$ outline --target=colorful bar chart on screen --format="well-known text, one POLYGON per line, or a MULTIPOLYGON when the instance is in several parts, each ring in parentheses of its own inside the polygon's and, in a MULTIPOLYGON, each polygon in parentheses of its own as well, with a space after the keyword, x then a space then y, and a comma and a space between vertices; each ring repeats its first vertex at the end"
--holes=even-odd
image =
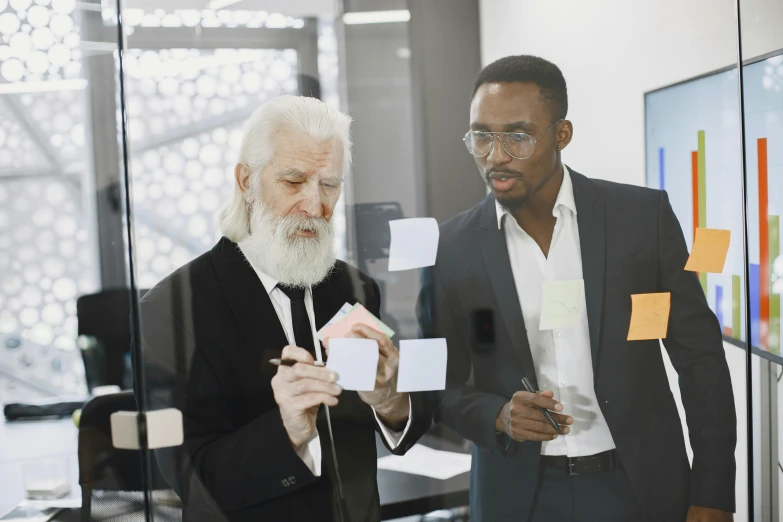
POLYGON ((751 339, 754 345, 771 353, 780 355, 781 339, 780 333, 781 319, 780 294, 774 291, 773 284, 777 278, 775 262, 780 256, 780 217, 770 212, 770 188, 769 145, 768 138, 756 138, 756 147, 757 161, 756 166, 757 182, 758 264, 751 263, 751 339))
POLYGON ((742 184, 740 147, 725 146, 740 139, 738 100, 736 77, 730 71, 705 77, 648 93, 645 98, 645 114, 648 186, 666 191, 671 205, 680 223, 689 252, 693 249, 697 228, 730 230, 731 240, 722 273, 697 272, 699 283, 726 339, 746 340, 745 309, 745 260, 743 250, 742 184))
POLYGON ((783 93, 774 88, 774 84, 783 80, 783 75, 777 70, 783 59, 779 56, 744 66, 746 150, 747 155, 748 233, 748 259, 750 266, 750 278, 748 288, 750 296, 750 344, 756 348, 781 356, 781 293, 783 289, 783 259, 781 255, 781 216, 783 212, 783 117, 783 93))

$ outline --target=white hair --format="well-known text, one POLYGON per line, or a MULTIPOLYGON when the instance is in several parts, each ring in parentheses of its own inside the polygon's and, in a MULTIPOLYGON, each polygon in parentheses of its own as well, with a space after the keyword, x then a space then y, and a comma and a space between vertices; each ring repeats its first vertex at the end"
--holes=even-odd
MULTIPOLYGON (((272 140, 278 130, 285 129, 301 132, 320 142, 336 138, 343 144, 343 175, 347 174, 351 162, 350 117, 315 98, 300 96, 284 95, 272 99, 262 104, 250 117, 245 124, 238 162, 252 170, 250 187, 260 187, 260 173, 274 155, 272 140)), ((235 184, 233 196, 229 202, 219 213, 219 227, 222 234, 237 243, 250 235, 250 209, 238 185, 235 184)))

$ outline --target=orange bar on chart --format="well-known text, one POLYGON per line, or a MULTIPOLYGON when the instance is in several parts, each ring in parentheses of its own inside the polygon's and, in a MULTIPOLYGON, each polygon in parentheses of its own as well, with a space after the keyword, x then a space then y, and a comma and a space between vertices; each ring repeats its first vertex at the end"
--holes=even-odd
POLYGON ((632 303, 632 312, 627 340, 642 340, 663 339, 667 337, 668 324, 671 302, 671 296, 670 292, 660 293, 638 294, 631 295, 632 303))
POLYGON ((727 230, 701 228, 697 228, 695 232, 695 237, 693 247, 689 258, 685 266, 685 270, 699 272, 722 273, 724 266, 730 242, 731 231, 727 230))

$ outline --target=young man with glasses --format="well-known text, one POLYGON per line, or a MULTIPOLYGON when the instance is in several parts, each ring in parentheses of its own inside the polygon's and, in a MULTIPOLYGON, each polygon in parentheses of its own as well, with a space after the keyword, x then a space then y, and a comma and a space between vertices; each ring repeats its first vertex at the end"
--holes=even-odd
POLYGON ((718 322, 708 306, 696 274, 683 270, 688 254, 684 237, 665 192, 587 178, 561 163, 561 152, 573 138, 573 123, 567 120, 567 87, 561 72, 553 63, 532 56, 509 56, 484 67, 476 82, 470 110, 470 130, 463 139, 491 193, 482 203, 442 224, 437 264, 425 271, 419 305, 419 320, 425 337, 447 337, 449 349, 447 389, 441 395, 437 419, 474 443, 471 489, 472 521, 664 521, 719 522, 733 520, 734 502, 736 423, 733 395, 718 322), (669 385, 658 340, 627 341, 631 311, 631 294, 670 292, 671 308, 665 347, 678 373, 694 456, 692 469, 688 464, 681 424, 669 385), (540 329, 545 286, 554 281, 570 281, 583 288, 572 326, 552 329, 540 329), (523 391, 522 378, 528 379, 534 391, 523 391))

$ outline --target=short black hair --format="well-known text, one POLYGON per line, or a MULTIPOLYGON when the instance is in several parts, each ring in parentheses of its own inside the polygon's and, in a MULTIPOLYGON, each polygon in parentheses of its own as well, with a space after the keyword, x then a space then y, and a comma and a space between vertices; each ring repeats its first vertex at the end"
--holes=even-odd
POLYGON ((566 118, 568 108, 567 89, 564 77, 560 69, 554 64, 542 58, 531 55, 514 55, 499 59, 485 66, 480 72, 474 85, 473 97, 482 85, 488 83, 534 83, 539 87, 542 96, 550 108, 555 121, 566 118))

